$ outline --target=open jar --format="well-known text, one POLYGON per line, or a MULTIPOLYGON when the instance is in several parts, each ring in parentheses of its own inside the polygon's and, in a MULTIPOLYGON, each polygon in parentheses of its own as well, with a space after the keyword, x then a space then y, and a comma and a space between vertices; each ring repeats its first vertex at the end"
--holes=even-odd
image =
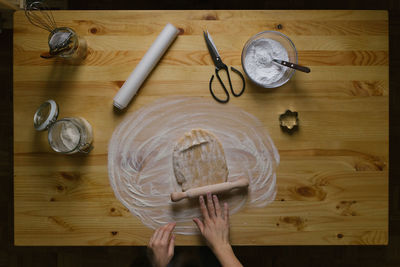
POLYGON ((57 152, 64 154, 73 154, 77 152, 88 153, 92 150, 93 132, 92 128, 88 121, 80 117, 58 119, 57 121, 59 110, 58 106, 54 100, 47 100, 38 108, 34 116, 34 126, 36 130, 41 131, 48 130, 48 141, 52 149, 57 152))

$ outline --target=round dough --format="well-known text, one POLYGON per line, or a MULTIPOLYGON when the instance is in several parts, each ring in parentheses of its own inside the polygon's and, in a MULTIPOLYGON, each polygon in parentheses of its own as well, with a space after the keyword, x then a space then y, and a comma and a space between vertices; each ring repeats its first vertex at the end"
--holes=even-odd
POLYGON ((214 135, 207 131, 202 129, 194 129, 189 132, 176 143, 173 153, 173 168, 177 182, 182 185, 182 190, 185 191, 191 188, 220 183, 227 181, 228 171, 224 152, 221 144, 217 138, 214 135))

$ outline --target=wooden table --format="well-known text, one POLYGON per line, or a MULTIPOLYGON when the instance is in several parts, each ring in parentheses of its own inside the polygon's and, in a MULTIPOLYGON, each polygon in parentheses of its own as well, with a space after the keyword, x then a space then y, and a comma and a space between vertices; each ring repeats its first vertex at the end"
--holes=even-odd
MULTIPOLYGON (((166 23, 170 22, 181 29, 181 34, 173 44, 127 109, 130 113, 161 97, 169 95, 201 96, 209 99, 208 82, 214 68, 202 36, 203 29, 209 29, 225 63, 241 69, 241 49, 249 37, 263 30, 279 30, 291 38, 298 49, 300 62, 312 68, 311 74, 296 73, 293 79, 283 87, 273 90, 257 88, 247 80, 247 89, 242 97, 232 99, 228 105, 238 106, 258 117, 268 129, 280 153, 281 161, 277 174, 278 193, 275 201, 265 208, 253 209, 245 208, 231 217, 231 238, 234 245, 274 245, 387 244, 388 240, 388 17, 387 11, 55 11, 54 15, 58 25, 72 27, 88 41, 89 55, 82 65, 39 58, 39 54, 47 50, 47 32, 29 24, 23 12, 15 12, 14 29, 14 165, 15 245, 145 245, 153 231, 147 228, 116 199, 109 184, 107 168, 107 145, 114 129, 127 115, 113 112, 112 103, 113 97, 166 23), (33 114, 40 103, 50 98, 56 100, 60 107, 60 117, 83 116, 93 125, 95 137, 94 150, 88 155, 67 156, 54 153, 48 145, 46 132, 36 132, 32 126, 33 114), (300 130, 292 135, 282 133, 277 117, 287 109, 299 111, 300 130)), ((201 245, 201 239, 195 236, 177 236, 177 245, 201 245)))

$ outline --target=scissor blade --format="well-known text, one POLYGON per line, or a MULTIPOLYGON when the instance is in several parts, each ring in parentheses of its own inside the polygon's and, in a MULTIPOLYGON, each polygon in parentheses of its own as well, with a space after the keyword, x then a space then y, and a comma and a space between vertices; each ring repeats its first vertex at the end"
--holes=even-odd
POLYGON ((220 62, 216 59, 219 58, 220 58, 220 56, 216 47, 211 37, 208 32, 203 32, 204 34, 205 42, 206 40, 207 47, 214 63, 217 66, 220 62))
POLYGON ((212 46, 216 54, 216 56, 220 57, 219 53, 215 45, 215 43, 214 43, 212 38, 207 29, 207 36, 210 42, 210 43, 212 46))

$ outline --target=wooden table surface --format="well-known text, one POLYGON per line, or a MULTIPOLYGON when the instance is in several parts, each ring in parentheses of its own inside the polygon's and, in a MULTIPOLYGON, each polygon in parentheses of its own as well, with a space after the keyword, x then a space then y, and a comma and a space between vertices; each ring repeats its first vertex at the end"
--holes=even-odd
MULTIPOLYGON (((181 34, 167 52, 127 109, 128 114, 159 98, 171 95, 201 96, 209 99, 208 83, 214 68, 202 35, 203 28, 209 30, 225 63, 241 69, 241 51, 245 42, 253 35, 264 30, 278 30, 291 37, 298 50, 299 62, 312 68, 311 74, 297 73, 289 83, 280 88, 269 90, 258 88, 248 80, 245 95, 232 99, 228 105, 237 106, 256 116, 264 123, 280 153, 281 162, 277 172, 277 196, 275 201, 266 207, 257 209, 244 208, 231 217, 231 240, 234 245, 301 245, 388 244, 388 93, 388 15, 386 11, 55 11, 54 16, 59 26, 70 26, 88 41, 89 53, 85 61, 80 65, 53 59, 47 60, 39 58, 39 54, 47 50, 47 32, 29 24, 22 11, 17 11, 14 20, 14 236, 16 245, 146 245, 153 231, 146 227, 117 200, 109 184, 107 166, 107 146, 114 129, 125 117, 127 113, 117 114, 112 107, 113 97, 168 21, 181 29, 181 34), (51 97, 60 105, 60 117, 80 116, 86 118, 94 128, 94 149, 88 156, 80 155, 67 156, 56 154, 48 145, 46 132, 35 132, 32 122, 34 112, 41 103, 51 97), (299 111, 300 130, 290 136, 280 130, 277 117, 287 109, 299 111)), ((198 236, 177 236, 177 245, 193 245, 202 244, 198 236)))

